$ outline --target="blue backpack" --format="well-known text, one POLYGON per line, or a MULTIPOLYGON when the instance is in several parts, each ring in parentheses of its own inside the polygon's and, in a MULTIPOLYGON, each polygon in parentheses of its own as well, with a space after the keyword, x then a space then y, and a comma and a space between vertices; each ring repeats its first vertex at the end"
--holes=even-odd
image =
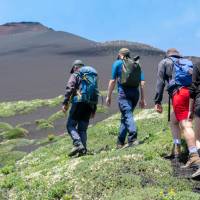
POLYGON ((80 76, 81 82, 79 88, 78 92, 77 90, 77 95, 73 97, 73 102, 83 102, 91 104, 97 104, 98 102, 99 91, 98 88, 98 75, 96 70, 92 67, 88 66, 83 66, 85 67, 81 67, 81 69, 76 73, 79 78, 80 76))
POLYGON ((184 86, 187 87, 191 85, 192 81, 192 77, 193 65, 192 61, 188 60, 189 59, 181 58, 169 57, 169 59, 171 59, 173 63, 172 72, 172 78, 169 82, 168 88, 167 89, 169 93, 173 93, 174 90, 178 87, 184 86))

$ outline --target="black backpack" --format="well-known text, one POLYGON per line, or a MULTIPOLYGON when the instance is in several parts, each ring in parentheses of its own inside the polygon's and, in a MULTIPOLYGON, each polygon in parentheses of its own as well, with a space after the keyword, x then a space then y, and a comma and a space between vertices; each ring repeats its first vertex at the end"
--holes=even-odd
POLYGON ((139 64, 135 62, 131 59, 130 58, 126 58, 124 59, 123 60, 122 72, 121 77, 121 85, 125 87, 132 87, 137 88, 139 85, 141 81, 141 68, 139 64))

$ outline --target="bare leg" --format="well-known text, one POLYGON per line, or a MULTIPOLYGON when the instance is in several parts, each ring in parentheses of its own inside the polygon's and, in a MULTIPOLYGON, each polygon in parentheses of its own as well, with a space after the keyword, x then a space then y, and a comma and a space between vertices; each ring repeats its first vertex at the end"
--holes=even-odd
POLYGON ((197 149, 200 149, 200 118, 199 117, 195 117, 195 121, 194 119, 195 123, 195 130, 194 128, 195 132, 196 142, 197 149))
POLYGON ((165 157, 167 158, 178 158, 180 156, 181 152, 181 130, 179 124, 179 123, 176 118, 174 112, 173 113, 172 111, 171 116, 170 126, 173 139, 173 146, 171 152, 172 153, 168 156, 165 157))
POLYGON ((189 150, 192 147, 196 147, 196 140, 194 131, 192 127, 192 122, 187 120, 183 120, 180 122, 180 126, 183 132, 185 140, 186 140, 189 150))
POLYGON ((171 114, 171 118, 170 125, 172 134, 174 141, 176 139, 180 140, 181 138, 181 130, 179 124, 179 123, 176 118, 174 112, 172 112, 171 114))

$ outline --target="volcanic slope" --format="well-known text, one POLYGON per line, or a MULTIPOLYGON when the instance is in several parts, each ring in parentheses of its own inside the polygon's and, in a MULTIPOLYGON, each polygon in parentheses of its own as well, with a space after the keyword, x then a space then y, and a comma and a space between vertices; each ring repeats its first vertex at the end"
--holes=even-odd
MULTIPOLYGON (((155 82, 158 62, 165 56, 163 51, 144 44, 134 42, 122 41, 112 41, 101 43, 89 40, 66 32, 56 31, 37 22, 22 22, 20 23, 8 23, 0 26, 0 90, 1 92, 0 101, 28 99, 43 98, 51 98, 64 93, 66 81, 69 76, 71 65, 74 59, 81 59, 88 65, 94 66, 98 70, 100 78, 100 85, 101 89, 106 89, 109 80, 111 76, 111 67, 118 51, 122 47, 129 47, 132 55, 141 55, 141 62, 147 84, 146 88, 148 104, 152 104, 154 93, 155 82)), ((195 62, 200 60, 199 58, 192 58, 195 62)))

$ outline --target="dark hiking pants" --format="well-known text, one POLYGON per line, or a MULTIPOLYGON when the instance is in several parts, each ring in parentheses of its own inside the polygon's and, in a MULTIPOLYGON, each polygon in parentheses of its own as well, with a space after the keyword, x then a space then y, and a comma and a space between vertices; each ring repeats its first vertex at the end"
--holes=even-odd
POLYGON ((121 121, 119 134, 118 139, 118 144, 122 144, 122 146, 125 142, 126 136, 128 132, 128 143, 132 143, 135 138, 137 133, 136 125, 134 119, 133 112, 138 102, 139 96, 139 91, 135 91, 134 93, 129 95, 129 94, 124 95, 120 96, 119 94, 118 102, 120 111, 121 111, 121 121))
POLYGON ((86 149, 87 145, 87 129, 89 124, 89 120, 91 115, 92 110, 90 106, 88 104, 84 103, 74 103, 71 108, 69 114, 66 127, 67 127, 68 132, 71 137, 73 141, 73 145, 76 146, 80 145, 81 143, 86 149))

